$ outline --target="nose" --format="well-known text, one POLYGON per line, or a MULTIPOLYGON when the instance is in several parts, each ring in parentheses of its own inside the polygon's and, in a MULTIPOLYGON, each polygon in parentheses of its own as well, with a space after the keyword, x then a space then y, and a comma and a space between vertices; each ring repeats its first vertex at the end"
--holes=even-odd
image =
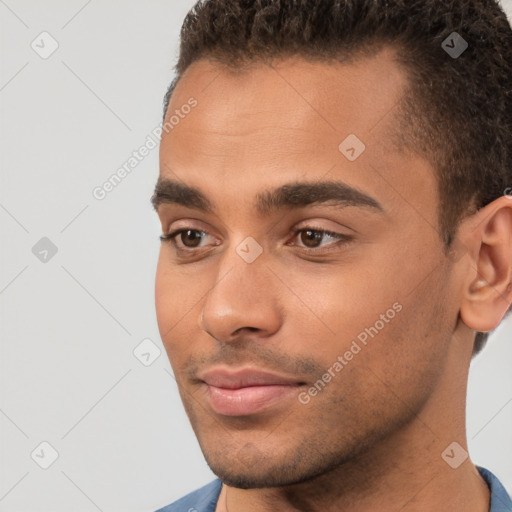
POLYGON ((226 343, 233 343, 249 332, 254 336, 264 338, 269 336, 278 331, 282 320, 281 309, 278 298, 280 282, 267 266, 263 254, 250 264, 244 261, 233 249, 218 268, 215 283, 205 297, 200 314, 199 322, 201 329, 217 340, 226 343))

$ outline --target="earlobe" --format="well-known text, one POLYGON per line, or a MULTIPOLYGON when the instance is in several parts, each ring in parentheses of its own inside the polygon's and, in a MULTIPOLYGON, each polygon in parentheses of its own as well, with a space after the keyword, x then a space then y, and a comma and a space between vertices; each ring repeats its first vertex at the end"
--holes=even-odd
POLYGON ((464 286, 460 315, 464 323, 473 330, 481 332, 489 332, 498 326, 508 309, 512 301, 512 200, 505 196, 497 199, 476 213, 469 224, 471 245, 476 249, 472 252, 471 261, 468 265, 467 276, 464 286))

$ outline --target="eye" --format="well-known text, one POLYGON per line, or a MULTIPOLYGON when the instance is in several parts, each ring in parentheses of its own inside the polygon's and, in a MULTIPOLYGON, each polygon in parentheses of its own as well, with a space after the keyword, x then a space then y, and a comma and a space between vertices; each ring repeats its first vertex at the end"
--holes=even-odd
POLYGON ((340 245, 350 241, 351 237, 349 236, 325 230, 325 229, 309 226, 310 227, 305 227, 295 231, 294 238, 300 235, 300 241, 302 245, 297 245, 308 250, 315 250, 322 247, 321 242, 327 238, 340 241, 337 243, 327 245, 334 245, 334 247, 328 247, 327 250, 334 250, 340 245))
POLYGON ((195 249, 199 247, 201 242, 208 233, 205 231, 193 229, 179 229, 159 237, 162 242, 169 242, 179 251, 186 251, 195 249))

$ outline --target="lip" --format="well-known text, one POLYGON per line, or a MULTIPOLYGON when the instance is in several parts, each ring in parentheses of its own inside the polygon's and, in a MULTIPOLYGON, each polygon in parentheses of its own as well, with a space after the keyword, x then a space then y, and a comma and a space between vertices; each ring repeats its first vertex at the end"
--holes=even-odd
POLYGON ((228 370, 219 368, 205 372, 199 377, 207 387, 207 398, 212 409, 219 414, 229 416, 244 416, 258 413, 283 400, 297 394, 297 389, 305 383, 295 378, 286 377, 259 370, 251 369, 228 370))
POLYGON ((229 389, 236 389, 245 387, 256 386, 285 385, 297 385, 301 383, 299 379, 282 376, 268 372, 249 368, 234 370, 230 370, 226 368, 216 368, 203 373, 199 375, 199 379, 204 381, 207 385, 229 389))

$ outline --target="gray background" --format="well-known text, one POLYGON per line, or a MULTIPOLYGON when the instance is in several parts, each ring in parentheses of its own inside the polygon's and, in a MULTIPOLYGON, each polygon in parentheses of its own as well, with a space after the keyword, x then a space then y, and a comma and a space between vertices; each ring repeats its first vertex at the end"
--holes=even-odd
MULTIPOLYGON (((0 375, 0 511, 25 512, 152 511, 214 478, 206 465, 182 407, 168 361, 160 341, 154 309, 154 279, 159 247, 160 224, 148 201, 158 174, 158 149, 154 150, 101 202, 91 194, 137 151, 161 119, 161 104, 177 55, 179 28, 193 1, 28 1, 0 0, 0 20, 2 72, 0 79, 2 166, 0 198, 1 259, 0 298, 2 309, 0 375), (42 31, 47 31, 60 46, 49 58, 42 58, 30 45, 35 40, 39 52, 49 52, 52 42, 42 31), (45 243, 33 254, 33 247, 45 236, 57 247, 57 254, 44 253, 45 243), (132 351, 145 339, 150 355, 137 359, 132 351), (39 466, 51 463, 52 451, 40 443, 46 441, 57 451, 58 457, 47 470, 39 466)), ((472 363, 468 402, 468 437, 472 460, 493 470, 512 492, 512 343, 512 321, 508 320, 491 338, 487 349, 472 363)), ((503 3, 511 14, 512 1, 503 3)))

